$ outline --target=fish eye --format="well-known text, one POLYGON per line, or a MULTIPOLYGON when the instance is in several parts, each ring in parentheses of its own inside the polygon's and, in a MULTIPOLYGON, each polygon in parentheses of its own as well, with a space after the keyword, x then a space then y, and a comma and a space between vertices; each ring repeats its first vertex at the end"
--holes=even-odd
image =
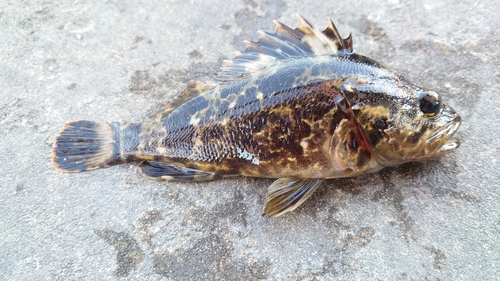
POLYGON ((422 92, 419 98, 420 102, 420 108, 423 113, 428 117, 432 117, 436 115, 439 111, 441 102, 440 98, 436 92, 430 91, 424 91, 426 92, 422 92))

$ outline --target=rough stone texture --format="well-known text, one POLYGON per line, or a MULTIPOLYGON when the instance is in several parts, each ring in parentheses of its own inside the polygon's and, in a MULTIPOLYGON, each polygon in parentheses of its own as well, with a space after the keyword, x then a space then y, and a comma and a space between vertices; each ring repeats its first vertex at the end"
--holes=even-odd
POLYGON ((500 118, 500 22, 498 1, 445 0, 441 1, 314 1, 113 1, 7 1, 0 2, 0 172, 0 280, 172 280, 176 279, 275 280, 500 280, 500 164, 500 132, 498 125, 500 118), (327 17, 333 18, 342 34, 353 33, 355 50, 400 71, 415 83, 436 89, 464 118, 457 136, 463 144, 456 152, 429 162, 407 164, 362 177, 329 181, 298 210, 277 219, 264 219, 260 217, 269 180, 236 178, 205 183, 170 183, 149 181, 141 176, 134 165, 125 165, 79 174, 62 174, 55 171, 50 162, 50 144, 65 120, 76 119, 141 122, 182 90, 189 80, 213 77, 224 60, 243 48, 242 39, 257 40, 257 29, 273 30, 273 18, 294 26, 298 12, 318 26, 325 26, 327 17))

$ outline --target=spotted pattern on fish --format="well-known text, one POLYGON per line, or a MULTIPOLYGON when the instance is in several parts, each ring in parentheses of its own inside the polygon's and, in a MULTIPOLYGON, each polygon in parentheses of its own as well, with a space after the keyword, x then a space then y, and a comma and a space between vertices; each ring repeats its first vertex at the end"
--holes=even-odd
POLYGON ((208 180, 237 175, 272 178, 279 178, 269 188, 264 211, 265 216, 278 216, 297 207, 309 197, 324 179, 354 176, 379 170, 383 167, 440 156, 455 149, 459 145, 451 138, 460 125, 460 117, 452 108, 441 102, 441 98, 436 92, 414 85, 397 73, 388 69, 376 61, 353 52, 352 37, 342 38, 331 20, 323 31, 316 30, 307 20, 299 16, 299 23, 295 30, 277 21, 275 33, 259 31, 260 37, 257 42, 245 41, 246 49, 224 64, 220 73, 213 81, 191 83, 168 107, 149 121, 140 124, 70 121, 64 126, 53 147, 53 164, 59 170, 65 172, 79 172, 131 161, 141 162, 139 167, 144 174, 152 179, 185 181, 208 180))
MULTIPOLYGON (((344 77, 336 78, 329 64, 339 63, 334 59, 345 62, 345 69, 332 69, 338 72, 352 73, 366 76, 375 75, 386 77, 393 73, 374 67, 373 69, 359 67, 359 61, 366 63, 364 58, 329 57, 297 59, 285 68, 277 66, 264 75, 217 87, 196 97, 167 115, 161 115, 148 126, 143 126, 142 139, 149 140, 140 144, 136 158, 142 159, 143 155, 154 155, 156 160, 162 160, 193 168, 211 171, 222 176, 237 175, 280 177, 294 170, 318 177, 337 177, 343 173, 343 169, 332 165, 331 152, 329 148, 335 129, 343 120, 350 121, 352 135, 359 139, 354 143, 367 144, 364 135, 360 132, 347 102, 337 87, 344 77), (317 159, 316 165, 310 165, 310 157, 317 159), (306 149, 301 144, 308 143, 306 149), (357 74, 356 69, 363 71, 357 74)), ((363 161, 354 159, 352 163, 360 163, 358 167, 349 166, 350 171, 364 171, 365 166, 371 169, 376 163, 369 164, 369 148, 364 148, 363 161)))

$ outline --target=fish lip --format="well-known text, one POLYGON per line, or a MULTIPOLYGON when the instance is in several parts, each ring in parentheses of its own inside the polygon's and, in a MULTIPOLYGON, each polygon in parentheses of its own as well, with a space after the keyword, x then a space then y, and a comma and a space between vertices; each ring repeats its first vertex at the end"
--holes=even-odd
POLYGON ((442 137, 446 139, 446 142, 435 150, 438 154, 443 154, 450 151, 454 150, 459 147, 460 143, 457 138, 453 138, 453 136, 457 131, 461 124, 461 119, 459 115, 455 113, 453 117, 453 120, 448 123, 443 129, 437 131, 429 137, 426 141, 426 145, 432 145, 433 141, 437 141, 442 137))
POLYGON ((444 145, 439 148, 438 152, 441 153, 446 153, 450 151, 452 151, 456 149, 460 146, 460 142, 455 138, 451 138, 453 139, 448 140, 444 145))

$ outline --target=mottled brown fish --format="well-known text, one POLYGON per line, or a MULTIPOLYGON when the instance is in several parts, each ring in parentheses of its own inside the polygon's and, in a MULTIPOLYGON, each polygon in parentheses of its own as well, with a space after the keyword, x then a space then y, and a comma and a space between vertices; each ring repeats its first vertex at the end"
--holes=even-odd
POLYGON ((458 145, 451 138, 460 125, 460 117, 452 108, 443 103, 436 92, 413 85, 401 76, 369 58, 353 53, 351 35, 343 40, 330 19, 325 30, 319 31, 299 15, 299 25, 295 30, 277 21, 275 33, 260 32, 259 42, 246 42, 247 48, 231 61, 226 61, 221 72, 214 82, 192 84, 167 108, 150 121, 141 124, 68 121, 53 144, 53 165, 61 172, 77 172, 107 167, 116 164, 137 161, 143 174, 152 179, 182 181, 201 181, 237 175, 278 179, 269 188, 263 215, 278 216, 294 209, 304 202, 325 179, 347 177, 378 171, 383 167, 440 156, 455 149, 458 145))

